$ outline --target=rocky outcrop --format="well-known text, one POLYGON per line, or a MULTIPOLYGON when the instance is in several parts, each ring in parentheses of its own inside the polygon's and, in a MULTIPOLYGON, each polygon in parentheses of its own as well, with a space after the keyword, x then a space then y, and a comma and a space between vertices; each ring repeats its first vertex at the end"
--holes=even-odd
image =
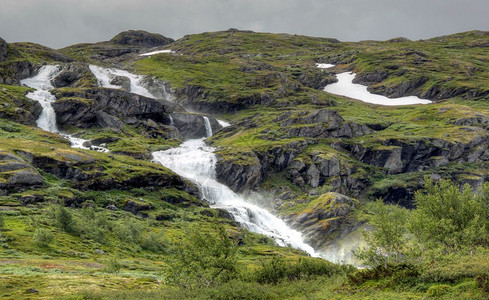
POLYGON ((140 46, 148 48, 167 45, 175 41, 170 38, 165 37, 159 34, 146 32, 141 30, 130 30, 126 31, 120 33, 110 40, 110 42, 121 45, 125 45, 140 46))
POLYGON ((222 156, 218 155, 218 162, 216 165, 216 172, 218 181, 222 182, 235 192, 243 192, 257 187, 263 179, 263 170, 259 160, 253 152, 244 154, 242 153, 238 156, 229 157, 225 160, 222 156))
POLYGON ((28 188, 39 187, 43 183, 43 179, 38 171, 20 157, 5 151, 0 151, 0 195, 5 195, 11 192, 18 192, 28 188))
POLYGON ((309 112, 288 112, 281 115, 273 121, 279 121, 282 128, 280 131, 284 133, 284 136, 289 138, 298 137, 323 138, 331 137, 342 138, 349 138, 362 136, 373 132, 374 131, 364 125, 345 122, 343 118, 334 110, 322 109, 309 112))
MULTIPOLYGON (((177 128, 184 139, 194 139, 198 138, 207 137, 206 129, 204 119, 202 115, 198 114, 180 112, 169 114, 172 118, 173 122, 173 126, 177 128)), ((222 127, 217 121, 217 120, 209 116, 207 116, 213 132, 214 133, 221 129, 222 127)))
POLYGON ((97 82, 95 77, 86 64, 75 63, 64 64, 61 70, 55 78, 51 81, 54 87, 58 88, 61 87, 95 87, 97 82))
POLYGON ((5 61, 7 57, 7 53, 8 45, 6 41, 1 38, 0 39, 0 62, 1 62, 5 61))
POLYGON ((317 68, 313 68, 305 72, 299 72, 293 74, 300 83, 307 87, 315 89, 324 89, 325 86, 329 84, 334 83, 338 81, 334 72, 332 72, 317 68))
POLYGON ((20 61, 14 60, 16 61, 7 61, 3 63, 0 72, 0 84, 14 84, 19 85, 21 79, 27 78, 36 75, 37 69, 31 62, 27 61, 20 61))
POLYGON ((316 249, 322 248, 326 244, 331 241, 333 237, 337 235, 339 231, 345 230, 348 231, 354 227, 347 221, 348 217, 353 211, 358 201, 338 193, 326 193, 309 202, 305 207, 298 212, 287 216, 286 221, 294 228, 300 231, 303 235, 304 241, 316 249))
POLYGON ((180 108, 168 101, 149 98, 115 89, 97 88, 92 89, 74 90, 62 90, 55 93, 59 100, 52 104, 56 113, 58 124, 75 126, 81 128, 85 128, 96 126, 115 128, 120 128, 124 124, 134 124, 139 120, 145 120, 149 119, 164 124, 169 123, 168 113, 180 108))

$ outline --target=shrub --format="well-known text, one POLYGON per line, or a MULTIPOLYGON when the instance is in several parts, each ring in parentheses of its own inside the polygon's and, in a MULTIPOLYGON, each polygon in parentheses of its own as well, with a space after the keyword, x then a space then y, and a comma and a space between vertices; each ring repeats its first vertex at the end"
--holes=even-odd
POLYGON ((53 211, 56 224, 59 228, 66 232, 70 233, 74 233, 77 231, 76 228, 76 224, 74 220, 72 212, 67 208, 61 205, 55 207, 53 211))
POLYGON ((254 271, 251 277, 257 282, 263 284, 276 284, 283 280, 297 280, 305 278, 310 278, 316 276, 321 276, 330 277, 337 274, 350 272, 351 268, 347 266, 336 265, 325 260, 321 259, 304 257, 300 258, 298 262, 289 262, 279 256, 274 256, 272 259, 262 262, 262 267, 254 271))
POLYGON ((5 223, 3 213, 4 212, 0 211, 0 229, 4 227, 5 225, 5 223))
POLYGON ((432 249, 442 247, 446 250, 451 251, 457 251, 464 247, 472 247, 475 245, 486 245, 489 241, 489 226, 488 222, 489 214, 488 202, 489 196, 489 186, 487 183, 478 193, 474 194, 472 189, 467 183, 461 190, 458 185, 454 184, 449 180, 441 180, 436 184, 427 177, 424 191, 420 191, 416 193, 414 198, 417 208, 413 213, 410 223, 410 228, 412 232, 424 246, 432 249))
POLYGON ((104 271, 109 273, 113 273, 117 274, 119 273, 122 266, 121 265, 116 257, 111 257, 105 262, 105 266, 103 270, 104 271))
POLYGON ((54 235, 49 231, 45 229, 36 229, 33 236, 33 240, 36 245, 43 247, 47 247, 54 239, 54 235))
POLYGON ((452 286, 444 284, 440 284, 438 285, 433 285, 427 290, 426 295, 430 297, 440 297, 446 294, 450 291, 451 287, 452 286))
POLYGON ((230 280, 236 278, 238 274, 236 253, 237 249, 236 244, 229 236, 224 227, 220 224, 216 224, 212 232, 204 233, 197 227, 192 227, 187 230, 183 239, 175 245, 175 260, 170 263, 170 267, 167 275, 170 282, 178 286, 190 289, 213 286, 217 286, 230 280))
POLYGON ((353 253, 356 257, 364 261, 366 265, 374 267, 382 264, 386 267, 390 264, 400 263, 406 261, 406 255, 409 250, 407 241, 405 237, 407 233, 407 229, 405 225, 407 218, 407 211, 400 207, 393 205, 385 205, 382 200, 380 199, 370 204, 369 208, 371 215, 368 223, 374 228, 370 231, 365 231, 363 234, 368 246, 357 250, 353 253))

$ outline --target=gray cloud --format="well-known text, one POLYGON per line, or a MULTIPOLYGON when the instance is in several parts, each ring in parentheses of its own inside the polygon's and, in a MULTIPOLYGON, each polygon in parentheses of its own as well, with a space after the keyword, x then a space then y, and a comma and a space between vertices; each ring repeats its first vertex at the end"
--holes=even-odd
POLYGON ((30 41, 57 48, 77 43, 108 40, 119 32, 130 29, 140 29, 158 33, 175 38, 179 38, 187 34, 236 28, 268 32, 282 32, 324 37, 334 37, 344 41, 353 41, 370 39, 383 40, 399 36, 404 36, 413 39, 421 39, 474 29, 489 30, 489 1, 485 0, 292 0, 116 0, 0 0, 0 36, 9 42, 22 41, 30 41))

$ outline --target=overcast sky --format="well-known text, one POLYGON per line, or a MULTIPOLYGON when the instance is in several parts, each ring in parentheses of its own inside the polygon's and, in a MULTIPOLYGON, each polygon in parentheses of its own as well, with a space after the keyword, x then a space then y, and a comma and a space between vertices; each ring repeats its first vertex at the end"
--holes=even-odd
POLYGON ((0 36, 9 42, 30 41, 56 48, 83 42, 94 42, 108 40, 119 32, 130 29, 139 29, 158 33, 177 39, 187 34, 224 30, 231 28, 247 29, 263 32, 273 32, 337 38, 343 41, 354 41, 370 39, 381 40, 402 36, 412 39, 421 39, 458 32, 476 29, 489 31, 489 0, 0 0, 0 36))

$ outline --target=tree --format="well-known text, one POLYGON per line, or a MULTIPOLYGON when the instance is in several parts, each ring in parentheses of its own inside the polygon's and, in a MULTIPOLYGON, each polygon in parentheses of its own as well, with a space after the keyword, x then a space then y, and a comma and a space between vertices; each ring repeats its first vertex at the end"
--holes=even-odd
POLYGON ((176 244, 174 249, 175 253, 175 259, 169 268, 168 277, 171 282, 181 287, 188 288, 204 287, 217 285, 230 280, 237 276, 237 259, 236 255, 237 247, 235 242, 231 239, 222 225, 217 225, 212 228, 213 232, 204 233, 198 228, 194 226, 186 230, 184 238, 176 244))
POLYGON ((372 227, 372 231, 365 231, 363 234, 367 244, 367 247, 362 248, 354 252, 355 256, 362 260, 369 266, 387 265, 404 261, 407 250, 407 242, 405 237, 407 233, 406 223, 407 217, 407 213, 406 209, 393 205, 384 204, 382 200, 378 200, 370 204, 369 210, 371 213, 369 223, 372 227))
POLYGON ((436 184, 427 177, 424 190, 416 193, 414 200, 417 208, 413 213, 409 223, 409 228, 422 245, 429 249, 438 248, 442 247, 444 251, 452 252, 459 250, 465 247, 472 247, 478 245, 486 245, 489 240, 488 231, 488 214, 489 185, 486 185, 475 194, 472 189, 468 184, 464 185, 462 189, 457 185, 448 180, 441 180, 436 184))

